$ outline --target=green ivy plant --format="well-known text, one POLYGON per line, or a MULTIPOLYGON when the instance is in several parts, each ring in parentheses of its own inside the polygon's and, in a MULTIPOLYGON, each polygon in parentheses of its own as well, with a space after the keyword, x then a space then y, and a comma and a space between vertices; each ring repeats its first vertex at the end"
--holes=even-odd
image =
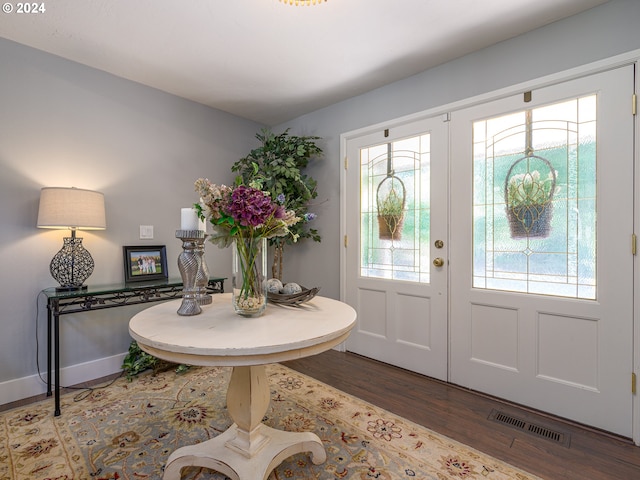
MULTIPOLYGON (((128 352, 123 361, 122 368, 126 375, 127 381, 132 381, 133 377, 148 369, 152 369, 156 372, 173 367, 174 365, 159 359, 143 351, 139 346, 135 340, 130 343, 128 352)), ((182 373, 188 370, 190 366, 181 364, 176 366, 175 371, 177 373, 182 373)))
POLYGON ((316 229, 310 227, 309 223, 316 215, 309 211, 310 202, 317 197, 317 181, 303 173, 311 158, 322 156, 322 150, 315 142, 321 138, 316 136, 289 136, 289 128, 277 136, 266 127, 255 136, 262 144, 232 166, 232 171, 238 173, 238 181, 256 188, 270 192, 271 196, 281 202, 287 210, 292 210, 304 220, 290 227, 291 233, 284 237, 276 237, 269 240, 269 244, 275 248, 272 269, 272 277, 282 280, 284 246, 293 244, 296 240, 309 238, 317 242, 321 242, 321 237, 316 229))

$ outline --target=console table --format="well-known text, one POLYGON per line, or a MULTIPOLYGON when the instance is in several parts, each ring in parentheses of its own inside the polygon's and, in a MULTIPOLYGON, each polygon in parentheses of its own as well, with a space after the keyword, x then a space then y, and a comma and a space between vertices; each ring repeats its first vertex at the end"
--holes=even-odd
POLYGON ((173 301, 147 308, 133 316, 129 324, 130 334, 147 353, 171 362, 205 366, 232 366, 233 370, 227 392, 227 410, 234 423, 228 430, 213 438, 194 445, 180 447, 169 456, 163 475, 164 480, 180 480, 182 468, 189 466, 203 466, 220 472, 235 480, 264 480, 277 465, 293 454, 311 451, 313 463, 319 464, 327 460, 322 440, 313 432, 289 432, 271 428, 261 422, 270 404, 270 390, 265 365, 317 354, 336 346, 347 338, 356 321, 356 310, 343 302, 319 296, 297 307, 268 304, 264 314, 255 318, 242 317, 234 313, 230 294, 217 296, 212 305, 203 306, 202 313, 186 319, 177 315, 178 302, 173 301))
MULTIPOLYGON (((183 284, 181 280, 166 280, 155 282, 137 282, 98 286, 89 286, 85 289, 73 291, 57 291, 55 287, 42 290, 47 299, 47 396, 52 396, 52 351, 54 354, 55 416, 59 416, 61 412, 60 405, 60 391, 59 316, 64 315, 132 305, 141 304, 173 299, 181 297, 183 284)), ((207 287, 207 293, 224 293, 224 278, 210 278, 207 287)))

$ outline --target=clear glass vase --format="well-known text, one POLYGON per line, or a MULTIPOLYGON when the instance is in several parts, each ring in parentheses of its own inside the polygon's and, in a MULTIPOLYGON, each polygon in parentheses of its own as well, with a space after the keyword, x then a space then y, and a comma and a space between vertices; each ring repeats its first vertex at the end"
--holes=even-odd
POLYGON ((267 266, 267 246, 265 238, 250 239, 242 238, 236 238, 232 245, 232 301, 235 312, 240 315, 247 317, 254 317, 262 315, 267 305, 267 297, 264 278, 267 266))

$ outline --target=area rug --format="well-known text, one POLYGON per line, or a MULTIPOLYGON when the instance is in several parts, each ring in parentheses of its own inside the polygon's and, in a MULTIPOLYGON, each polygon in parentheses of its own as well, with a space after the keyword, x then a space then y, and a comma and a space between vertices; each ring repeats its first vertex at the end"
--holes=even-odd
MULTIPOLYGON (((212 438, 227 429, 231 422, 225 406, 226 389, 231 372, 229 368, 193 368, 185 374, 179 375, 170 370, 159 374, 145 373, 130 382, 123 378, 103 388, 96 388, 79 401, 72 393, 62 397, 62 416, 53 417, 53 399, 8 411, 0 416, 0 480, 121 480, 161 479, 168 456, 177 448, 212 438)), ((341 479, 372 480, 421 479, 440 480, 463 479, 503 479, 532 480, 536 477, 427 429, 280 365, 270 365, 266 371, 270 380, 271 402, 263 423, 275 428, 291 431, 313 431, 321 438, 327 451, 327 461, 320 465, 314 465, 307 454, 298 454, 286 460, 271 473, 269 480, 298 479, 341 479)), ((182 471, 184 480, 224 480, 227 476, 202 468, 190 467, 182 471)))

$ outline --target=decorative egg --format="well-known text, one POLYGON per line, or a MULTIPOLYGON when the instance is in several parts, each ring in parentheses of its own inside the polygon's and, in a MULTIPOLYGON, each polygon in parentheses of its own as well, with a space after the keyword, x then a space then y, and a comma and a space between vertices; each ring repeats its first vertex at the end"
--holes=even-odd
POLYGON ((293 294, 300 293, 302 290, 301 286, 296 283, 288 283, 282 287, 281 293, 286 294, 293 294))
POLYGON ((266 284, 266 288, 268 293, 278 293, 283 289, 283 285, 281 281, 276 278, 272 278, 267 280, 266 284))

